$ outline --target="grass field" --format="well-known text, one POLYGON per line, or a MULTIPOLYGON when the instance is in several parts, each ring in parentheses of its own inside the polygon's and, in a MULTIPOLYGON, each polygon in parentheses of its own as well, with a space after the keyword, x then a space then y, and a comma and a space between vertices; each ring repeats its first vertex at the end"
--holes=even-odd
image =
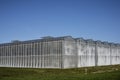
POLYGON ((0 70, 0 80, 120 80, 120 65, 116 65, 114 66, 109 66, 93 67, 82 68, 66 69, 44 69, 28 68, 5 68, 1 67, 0 70))

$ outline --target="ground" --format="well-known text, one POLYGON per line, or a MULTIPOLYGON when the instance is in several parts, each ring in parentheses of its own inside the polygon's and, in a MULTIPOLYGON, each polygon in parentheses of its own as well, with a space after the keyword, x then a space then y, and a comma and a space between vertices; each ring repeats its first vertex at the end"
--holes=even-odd
POLYGON ((92 67, 80 68, 64 69, 47 69, 31 68, 5 68, 1 67, 0 70, 0 80, 120 80, 120 65, 115 65, 113 66, 108 66, 92 67))

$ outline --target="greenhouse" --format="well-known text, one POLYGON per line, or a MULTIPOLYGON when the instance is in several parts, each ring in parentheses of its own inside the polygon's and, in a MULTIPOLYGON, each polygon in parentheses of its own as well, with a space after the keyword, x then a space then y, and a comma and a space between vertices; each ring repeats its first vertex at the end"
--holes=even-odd
POLYGON ((46 36, 48 37, 43 37, 40 39, 33 40, 23 41, 16 40, 9 43, 4 43, 0 44, 0 67, 9 67, 34 68, 76 68, 81 67, 96 66, 109 65, 113 65, 120 64, 120 44, 114 43, 105 42, 99 41, 95 41, 91 39, 75 38, 74 38, 70 36, 56 37, 46 36))

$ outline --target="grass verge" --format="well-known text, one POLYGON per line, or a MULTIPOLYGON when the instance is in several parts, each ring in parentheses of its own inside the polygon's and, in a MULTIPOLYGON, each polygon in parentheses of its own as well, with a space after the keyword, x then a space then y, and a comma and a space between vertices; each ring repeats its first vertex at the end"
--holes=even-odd
POLYGON ((79 68, 65 69, 48 69, 32 68, 5 68, 1 67, 0 70, 0 80, 120 80, 120 65, 115 65, 113 66, 108 66, 92 67, 79 68))

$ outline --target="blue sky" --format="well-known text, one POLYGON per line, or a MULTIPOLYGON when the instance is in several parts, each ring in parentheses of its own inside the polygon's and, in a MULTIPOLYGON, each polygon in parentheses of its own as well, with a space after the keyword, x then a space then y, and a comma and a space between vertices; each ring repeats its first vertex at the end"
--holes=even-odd
POLYGON ((70 35, 74 37, 82 37, 86 39, 91 39, 111 42, 120 43, 120 0, 0 0, 0 43, 9 42, 12 40, 26 40, 37 39, 44 36, 63 36, 70 35))

